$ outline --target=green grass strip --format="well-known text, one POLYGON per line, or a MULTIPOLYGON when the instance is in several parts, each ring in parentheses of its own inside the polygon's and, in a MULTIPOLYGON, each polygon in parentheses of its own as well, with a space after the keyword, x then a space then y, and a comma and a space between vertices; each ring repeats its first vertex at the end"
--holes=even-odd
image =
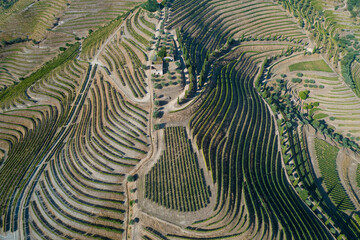
POLYGON ((327 64, 324 60, 319 60, 317 61, 311 61, 296 63, 289 66, 289 70, 292 72, 293 71, 312 71, 329 72, 333 72, 332 70, 327 64))
POLYGON ((328 115, 323 113, 318 113, 320 114, 316 114, 314 117, 315 121, 316 120, 322 119, 328 117, 328 115))

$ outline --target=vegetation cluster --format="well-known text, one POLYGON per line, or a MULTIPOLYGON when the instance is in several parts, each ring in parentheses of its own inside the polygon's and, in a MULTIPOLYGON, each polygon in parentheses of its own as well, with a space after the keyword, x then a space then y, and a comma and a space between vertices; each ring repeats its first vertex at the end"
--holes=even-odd
POLYGON ((360 12, 360 2, 357 0, 347 0, 347 3, 348 9, 353 17, 355 17, 359 16, 360 12))
POLYGON ((5 41, 7 40, 1 39, 1 45, 0 47, 5 47, 13 44, 25 42, 31 41, 32 40, 27 37, 23 38, 19 37, 14 39, 9 40, 5 41))
POLYGON ((0 7, 6 9, 10 8, 13 4, 14 4, 19 0, 0 0, 0 7))
POLYGON ((149 0, 143 4, 142 5, 143 8, 150 12, 154 12, 158 10, 161 10, 166 4, 166 0, 163 0, 160 4, 155 0, 149 0))

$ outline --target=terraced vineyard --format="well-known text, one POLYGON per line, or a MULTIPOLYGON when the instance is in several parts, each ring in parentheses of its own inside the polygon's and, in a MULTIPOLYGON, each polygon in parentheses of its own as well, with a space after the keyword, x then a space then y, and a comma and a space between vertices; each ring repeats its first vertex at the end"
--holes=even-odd
POLYGON ((54 53, 54 51, 49 49, 39 49, 32 46, 27 46, 19 48, 12 48, 1 50, 1 58, 0 79, 1 89, 4 89, 14 84, 19 82, 20 78, 29 74, 32 70, 38 66, 39 62, 43 64, 46 60, 50 60, 48 56, 52 56, 54 53))
MULTIPOLYGON (((53 61, 53 67, 42 70, 41 80, 35 81, 22 93, 23 82, 8 88, 19 95, 12 95, 11 101, 2 97, 2 107, 9 110, 3 111, 1 119, 1 179, 6 179, 13 175, 13 181, 2 181, 1 202, 2 217, 0 223, 4 232, 20 232, 26 238, 85 238, 89 237, 113 239, 121 237, 124 230, 125 206, 118 205, 126 202, 125 186, 119 188, 127 175, 149 152, 149 136, 148 126, 149 104, 132 102, 119 88, 110 76, 114 69, 110 72, 102 65, 85 62, 78 58, 64 63, 53 61)), ((135 57, 136 45, 130 45, 125 49, 135 57)), ((116 29, 112 28, 108 34, 117 33, 116 29)), ((135 62, 140 66, 144 58, 135 62)), ((111 45, 104 41, 100 44, 111 45)), ((141 76, 146 77, 143 70, 141 76)), ((105 46, 99 51, 103 52, 105 46)))
POLYGON ((19 0, 0 11, 0 239, 360 239, 359 202, 360 131, 359 126, 359 66, 356 19, 356 8, 351 9, 342 1, 198 0, 89 1, 85 0, 59 1, 39 1, 19 0))
POLYGON ((95 29, 99 26, 101 26, 109 22, 120 15, 127 12, 127 10, 131 9, 139 4, 142 1, 121 1, 107 0, 99 2, 93 1, 79 0, 75 0, 70 3, 70 5, 60 20, 59 26, 55 28, 55 31, 64 32, 74 33, 79 36, 83 36, 90 29, 95 29))
MULTIPOLYGON (((351 88, 345 84, 339 75, 333 71, 329 72, 328 69, 322 69, 313 64, 313 69, 304 69, 290 72, 285 79, 289 83, 291 79, 298 78, 297 74, 303 74, 300 78, 302 82, 298 84, 293 84, 292 88, 298 91, 306 90, 310 90, 310 98, 305 101, 307 103, 318 102, 319 106, 313 109, 311 113, 317 114, 321 113, 329 124, 335 127, 338 132, 348 137, 352 140, 358 141, 360 138, 358 126, 358 122, 360 119, 358 117, 358 98, 351 88)), ((322 58, 318 56, 314 55, 312 56, 297 56, 292 59, 287 60, 278 64, 274 63, 272 71, 276 77, 278 77, 285 72, 287 68, 291 66, 291 61, 305 63, 311 60, 310 63, 318 61, 322 58)))
POLYGON ((114 86, 100 75, 91 80, 93 84, 79 114, 80 121, 75 123, 71 129, 68 139, 63 142, 63 146, 57 149, 53 156, 49 161, 38 181, 38 186, 34 188, 29 205, 29 220, 25 226, 30 236, 40 236, 45 235, 52 239, 58 237, 71 236, 75 238, 81 238, 85 235, 100 238, 120 238, 124 230, 123 227, 125 207, 124 187, 122 183, 126 174, 133 167, 146 155, 148 148, 146 133, 147 112, 142 109, 136 108, 119 94, 114 86), (129 121, 136 118, 136 124, 129 121))
POLYGON ((333 200, 338 208, 343 210, 350 209, 355 209, 351 201, 346 194, 345 190, 341 184, 340 179, 337 173, 336 166, 336 160, 338 149, 323 141, 315 138, 315 148, 319 164, 320 171, 324 179, 325 184, 329 191, 331 190, 330 196, 333 200))
POLYGON ((257 93, 252 82, 256 68, 245 54, 235 61, 229 63, 222 67, 217 80, 217 86, 208 94, 209 98, 205 100, 202 106, 190 121, 190 125, 193 133, 196 137, 198 146, 202 149, 208 168, 212 173, 214 181, 219 184, 216 203, 213 216, 197 223, 189 228, 195 231, 213 232, 214 231, 234 237, 241 235, 237 232, 247 230, 249 235, 260 236, 271 238, 276 236, 290 238, 301 238, 310 234, 316 234, 317 238, 326 238, 328 235, 319 222, 311 217, 287 183, 284 173, 281 167, 280 153, 278 149, 273 120, 266 106, 257 93), (221 121, 215 120, 222 116, 222 110, 226 115, 221 121), (235 196, 234 201, 229 201, 231 196, 235 196), (225 125, 228 131, 221 131, 225 125), (258 144, 250 145, 251 141, 258 144), (221 167, 226 162, 226 167, 221 167), (205 111, 209 108, 213 111, 205 111), (304 219, 301 223, 298 219, 304 219), (305 234, 304 229, 309 232, 305 234))
POLYGON ((147 84, 145 80, 145 72, 141 65, 145 64, 148 60, 148 57, 146 53, 149 41, 154 34, 151 32, 154 30, 144 26, 140 26, 139 19, 140 10, 136 10, 134 16, 126 20, 126 24, 116 36, 111 43, 106 46, 105 50, 100 59, 105 65, 108 70, 107 72, 114 72, 117 84, 120 84, 136 98, 143 98, 147 92, 146 88, 147 84))
POLYGON ((209 196, 208 190, 205 184, 203 174, 199 171, 196 156, 192 151, 190 144, 187 140, 185 129, 178 127, 165 128, 165 145, 166 149, 163 154, 155 165, 146 176, 145 188, 145 197, 166 207, 169 208, 181 211, 195 211, 206 206, 209 200, 209 196))

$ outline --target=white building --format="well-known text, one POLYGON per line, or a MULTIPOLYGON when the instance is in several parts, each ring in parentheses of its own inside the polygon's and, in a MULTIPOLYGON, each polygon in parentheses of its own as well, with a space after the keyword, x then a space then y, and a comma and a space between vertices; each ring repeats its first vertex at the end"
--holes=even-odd
POLYGON ((163 75, 164 74, 163 71, 163 60, 156 55, 155 54, 152 58, 150 69, 151 69, 151 74, 159 75, 163 75))

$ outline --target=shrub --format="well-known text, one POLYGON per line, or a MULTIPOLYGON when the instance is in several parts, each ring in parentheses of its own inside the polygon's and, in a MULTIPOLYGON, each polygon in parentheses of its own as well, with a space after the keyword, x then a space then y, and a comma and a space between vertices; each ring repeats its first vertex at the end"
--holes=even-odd
POLYGON ((157 110, 156 109, 153 113, 153 118, 159 118, 160 116, 160 112, 157 110))
POLYGON ((304 201, 305 200, 308 198, 308 191, 304 189, 302 190, 300 190, 299 193, 300 198, 304 201))
POLYGON ((295 74, 299 77, 303 77, 303 75, 304 74, 300 73, 295 74))
POLYGON ((162 89, 162 85, 157 83, 156 83, 154 87, 154 88, 158 89, 162 89))
POLYGON ((135 177, 131 175, 130 174, 127 178, 127 181, 130 182, 134 182, 135 181, 135 177))
POLYGON ((302 81, 302 79, 298 78, 292 78, 291 82, 292 81, 294 83, 301 83, 302 81))
POLYGON ((299 92, 299 96, 302 100, 306 100, 309 96, 309 92, 311 91, 308 90, 304 90, 306 91, 301 91, 299 92))

